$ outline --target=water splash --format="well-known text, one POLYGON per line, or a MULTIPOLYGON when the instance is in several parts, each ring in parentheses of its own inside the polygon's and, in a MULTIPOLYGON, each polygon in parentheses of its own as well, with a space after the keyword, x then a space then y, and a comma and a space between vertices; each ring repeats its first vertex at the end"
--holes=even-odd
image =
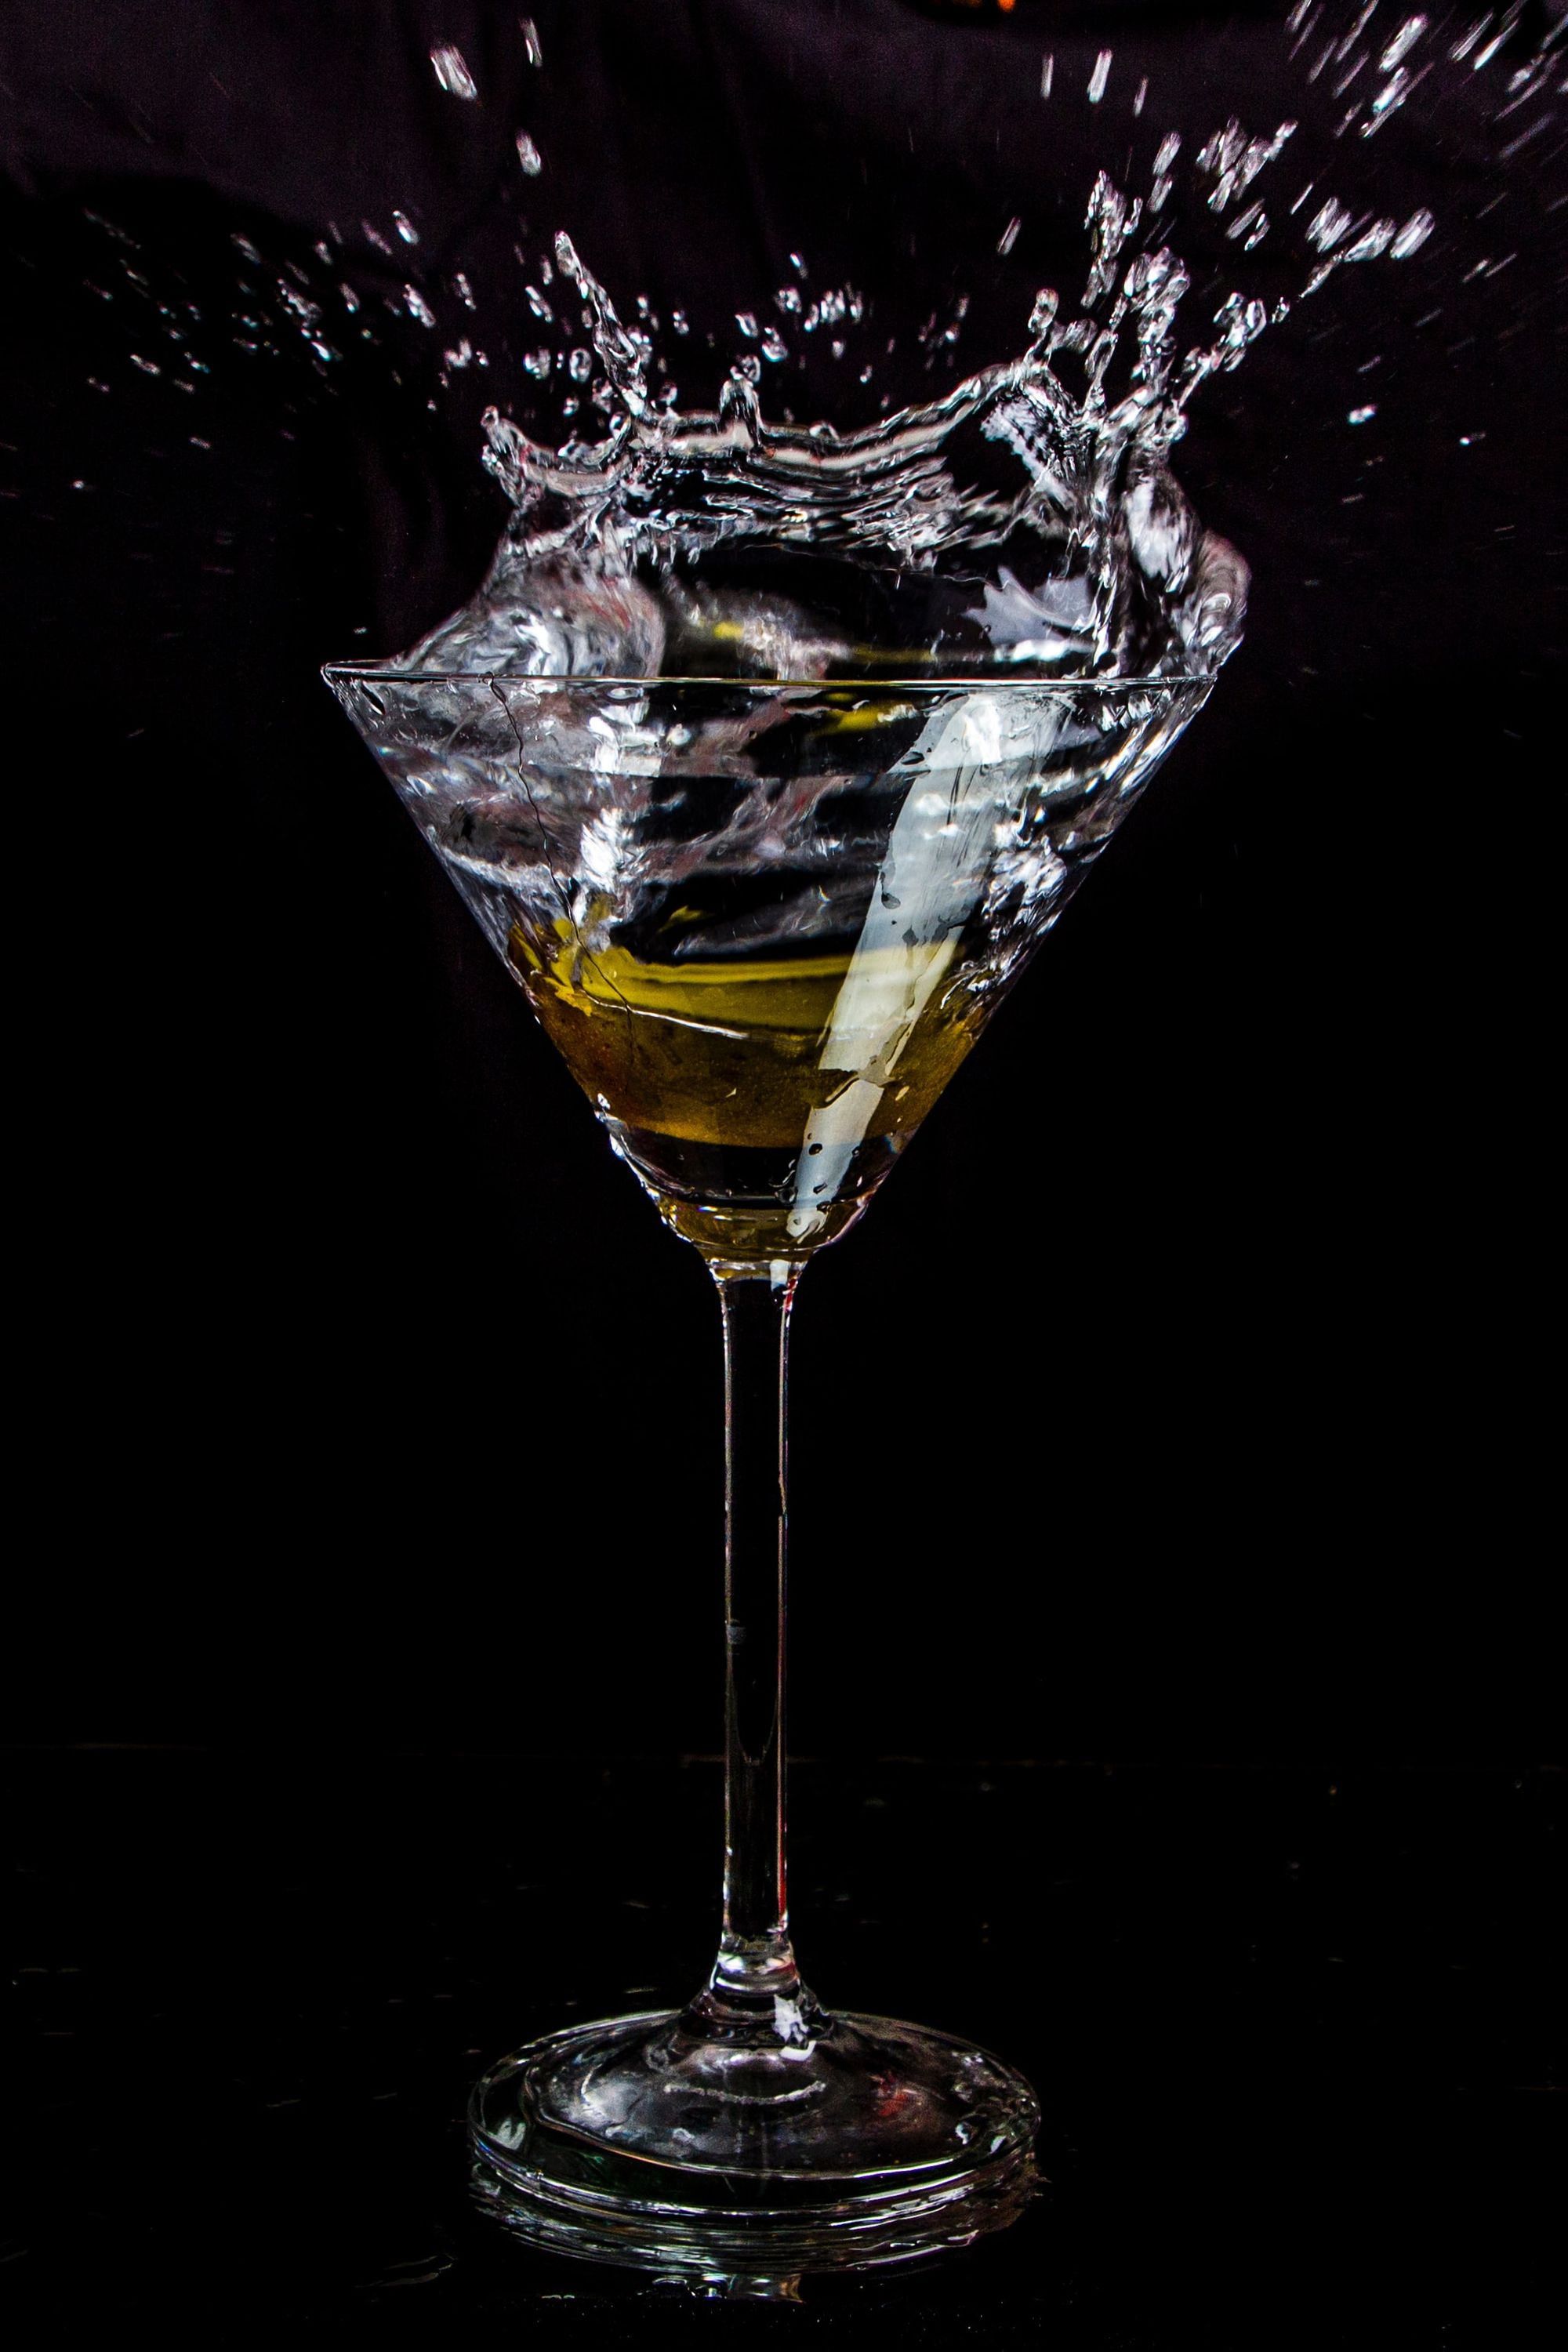
MULTIPOLYGON (((777 289, 774 324, 736 312, 742 345, 715 409, 682 413, 652 342, 658 323, 645 297, 629 326, 565 235, 556 238, 554 269, 577 293, 593 347, 570 353, 569 378, 592 386, 603 434, 548 446, 492 408, 485 413, 486 464, 511 499, 513 517, 479 595, 395 665, 501 674, 909 676, 1001 670, 1027 676, 1211 675, 1240 641, 1247 572, 1237 552, 1199 522, 1167 463, 1200 386, 1239 365, 1252 342, 1290 307, 1232 291, 1214 312, 1209 331, 1183 350, 1176 325, 1190 278, 1179 257, 1150 237, 1145 221, 1165 200, 1181 142, 1173 132, 1160 142, 1148 205, 1100 173, 1088 202, 1089 274, 1076 316, 1047 288, 1035 301, 1023 356, 972 373, 942 396, 853 432, 765 417, 759 392, 764 363, 787 356, 784 329, 809 335, 860 320, 866 303, 856 288, 777 289)), ((1308 293, 1345 264, 1410 256, 1432 231, 1431 215, 1362 221, 1330 196, 1310 218, 1308 293)), ((1289 142, 1293 122, 1256 137, 1233 119, 1199 149, 1194 166, 1211 212, 1233 208, 1289 142)), ((959 296, 945 324, 934 311, 918 338, 927 358, 956 341, 969 303, 959 296)), ((1226 228, 1250 252, 1269 231, 1268 215, 1255 198, 1226 228)), ((552 307, 531 283, 528 303, 543 319, 552 307)), ((525 364, 542 380, 551 365, 543 350, 525 364)), ((1414 42, 1413 19, 1389 47, 1414 42)))
MULTIPOLYGON (((558 404, 560 448, 523 460, 503 429, 500 473, 542 466, 541 500, 521 499, 507 545, 514 557, 542 518, 593 521, 606 471, 626 477, 627 561, 658 600, 661 570, 813 558, 972 581, 1006 599, 999 571, 1051 602, 1089 582, 1094 614, 1072 656, 1113 667, 1143 650, 1175 660, 1168 583, 1139 578, 1135 525, 1144 475, 1164 466, 1201 383, 1237 364, 1258 331, 1289 307, 1279 296, 1285 249, 1304 239, 1301 292, 1316 293, 1346 263, 1408 261, 1436 231, 1429 209, 1399 215, 1357 203, 1331 158, 1350 166, 1359 142, 1332 146, 1348 123, 1368 137, 1409 102, 1417 75, 1431 72, 1422 112, 1484 88, 1499 165, 1555 131, 1564 26, 1557 21, 1537 46, 1518 5, 1428 16, 1344 0, 1300 0, 1282 32, 1305 81, 1321 68, 1322 97, 1355 67, 1351 113, 1254 133, 1235 121, 1195 140, 1151 121, 1152 173, 1142 203, 1102 181, 1090 205, 1089 281, 1079 316, 1054 303, 1029 352, 1005 368, 955 381, 968 298, 956 295, 895 350, 869 299, 792 254, 783 283, 745 311, 757 331, 730 329, 734 370, 707 431, 731 436, 746 414, 736 377, 758 407, 755 446, 714 460, 702 451, 703 414, 681 411, 675 374, 701 365, 718 324, 668 309, 668 344, 645 297, 625 328, 608 302, 584 334, 577 289, 547 255, 517 247, 520 295, 499 320, 460 274, 446 279, 430 262, 413 204, 358 223, 329 223, 308 248, 275 256, 237 229, 234 295, 203 305, 121 226, 82 208, 106 243, 87 286, 123 328, 121 380, 188 400, 235 365, 305 363, 308 396, 353 400, 369 365, 423 406, 467 396, 477 414, 489 364, 558 404), (1221 303, 1189 351, 1142 371, 1142 338, 1173 335, 1187 275, 1163 242, 1181 215, 1183 167, 1237 264, 1268 240, 1270 311, 1242 292, 1221 303), (789 409, 766 424, 806 356, 830 352, 862 388, 911 363, 952 387, 951 401, 899 412, 861 436, 808 427, 797 449, 789 409), (862 545, 846 527, 846 477, 867 466, 862 545), (1148 275, 1127 292, 1134 263, 1164 279, 1172 305, 1163 330, 1148 275), (1016 543, 984 535, 986 499, 1013 517, 1016 543), (1311 147, 1289 189, 1274 190, 1268 173, 1311 147), (524 305, 548 338, 531 348, 512 329, 524 305), (1019 404, 1032 421, 1024 453, 1008 439, 1019 404), (798 451, 837 450, 833 467, 806 464, 798 451), (670 484, 671 532, 653 521, 670 484), (747 505, 771 468, 775 495, 747 505), (805 518, 776 529, 792 499, 805 518)), ((1476 302, 1516 257, 1505 245, 1482 252, 1472 221, 1447 220, 1443 269, 1476 302)), ((1022 659, 1028 634, 970 649, 975 659, 1022 659)), ((525 131, 513 135, 531 179, 543 163, 525 131)), ((1039 59, 1042 95, 1050 93, 1050 56, 1039 59)), ((1056 100, 1087 97, 1081 75, 1056 100)), ((1025 235, 1008 221, 1001 251, 1025 235)))

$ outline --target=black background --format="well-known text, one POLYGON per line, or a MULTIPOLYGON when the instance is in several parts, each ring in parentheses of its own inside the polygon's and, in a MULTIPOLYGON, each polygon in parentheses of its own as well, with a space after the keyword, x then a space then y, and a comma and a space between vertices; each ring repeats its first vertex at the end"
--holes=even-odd
MULTIPOLYGON (((532 2341, 656 2336, 645 2284, 527 2262, 462 2212, 466 2084, 498 2051, 566 2017, 685 1996, 712 1943, 719 1742, 720 1378, 716 1304, 696 1257, 666 1236, 317 678, 322 659, 392 652, 471 591, 503 519, 476 457, 487 397, 557 432, 520 359, 537 339, 518 299, 559 225, 626 306, 691 312, 683 398, 711 396, 798 252, 869 297, 870 386, 813 345, 768 404, 854 419, 931 390, 919 331, 971 298, 953 368, 1016 351, 1034 288, 1076 289, 1093 169, 1136 145, 1135 179, 1165 127, 1302 125, 1279 172, 1437 230, 1414 259, 1342 274, 1209 391, 1177 463, 1255 571, 1243 650, 858 1232, 814 1268, 795 1323, 793 1747, 795 1906, 817 1989, 986 2039, 1042 2089, 1051 2183, 1027 2221, 969 2264, 815 2294, 811 2310, 687 2311, 682 2324, 749 2342, 797 2326, 858 2343, 1427 2347, 1547 2341, 1559 1716, 1561 131, 1496 118, 1545 17, 1482 75, 1443 68, 1371 142, 1309 83, 1271 6, 536 0, 542 74, 513 10, 442 5, 89 5, 10 12, 1 383, 10 1051, 12 1465, 3 1674, 15 2063, 0 2283, 21 2290, 25 2341, 76 2343, 106 2317, 166 2341, 532 2341), (316 364, 278 287, 319 303, 338 358, 316 364), (428 53, 460 46, 481 91, 469 106, 437 89, 428 53), (439 383, 440 352, 468 332, 491 362, 439 383), (431 333, 385 308, 413 280, 437 313, 431 333)), ((1286 293, 1283 228, 1247 261, 1188 200, 1172 226, 1200 320, 1233 282, 1286 293)))
MULTIPOLYGON (((1255 568, 1250 634, 1215 699, 861 1231, 811 1274, 797 1317, 795 1743, 805 1752, 1508 1761, 1551 1747, 1542 1627, 1554 1457, 1545 1373, 1557 1363, 1548 1144, 1559 900, 1550 553, 1561 527, 1561 167, 1549 135, 1500 163, 1509 54, 1486 77, 1447 69, 1373 142, 1327 138, 1339 113, 1268 10, 1025 6, 1008 17, 821 1, 603 5, 539 12, 545 71, 530 68, 511 15, 468 8, 95 8, 15 20, 6 250, 12 334, 9 605, 14 1245, 22 1452, 11 1720, 41 1738, 479 1744, 668 1754, 712 1747, 719 1461, 717 1317, 699 1264, 663 1235, 316 680, 322 657, 396 648, 469 593, 503 512, 475 459, 484 398, 529 413, 520 267, 564 222, 616 295, 692 311, 689 399, 708 396, 795 248, 821 284, 850 277, 901 350, 864 391, 816 345, 775 397, 850 416, 930 388, 913 331, 969 289, 962 361, 1014 351, 1034 284, 1079 273, 1083 191, 1114 145, 1222 121, 1301 118, 1296 153, 1356 207, 1432 205, 1440 227, 1414 262, 1341 273, 1204 403, 1177 463, 1202 511, 1255 568), (290 259, 317 299, 354 280, 377 338, 315 366, 273 291, 290 259), (190 299, 209 370, 186 394, 159 309, 190 299), (426 59, 438 38, 464 45, 483 103, 440 92, 426 59), (492 362, 436 385, 437 347, 469 329, 492 362), (428 335, 379 299, 415 273, 442 322, 428 335), (1082 95, 1099 46, 1117 58, 1101 109, 1082 95), (546 162, 525 180, 511 141, 526 121, 546 162), (344 242, 329 273, 309 249, 329 218, 344 242), (393 235, 395 204, 424 224, 416 255, 393 235)), ((1173 226, 1203 297, 1238 259, 1193 200, 1173 226)), ((1302 276, 1265 246, 1247 281, 1272 296, 1302 276)))

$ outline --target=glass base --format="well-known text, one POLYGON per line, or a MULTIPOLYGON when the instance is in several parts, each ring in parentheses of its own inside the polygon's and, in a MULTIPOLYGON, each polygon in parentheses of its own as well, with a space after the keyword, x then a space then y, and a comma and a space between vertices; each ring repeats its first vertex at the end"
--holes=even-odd
POLYGON ((538 2040, 496 2065, 474 2088, 468 2116, 479 2200, 516 2233, 550 2251, 653 2271, 725 2293, 789 2295, 802 2273, 900 2263, 963 2244, 1014 2220, 1033 2193, 1037 2105, 1025 2079, 984 2051, 943 2033, 876 2017, 809 2015, 795 2032, 745 2045, 705 2031, 701 2001, 686 2011, 646 2014, 577 2026, 538 2040))

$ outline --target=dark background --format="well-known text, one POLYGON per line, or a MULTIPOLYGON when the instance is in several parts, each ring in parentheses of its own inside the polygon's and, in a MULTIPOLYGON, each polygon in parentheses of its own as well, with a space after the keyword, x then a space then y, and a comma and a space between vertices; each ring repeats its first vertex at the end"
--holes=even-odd
MULTIPOLYGON (((5 16, 4 403, 11 1395, 0 1796, 9 1986, 0 2031, 0 2281, 19 2344, 436 2344, 795 2340, 1118 2352, 1517 2352, 1560 2340, 1560 1668, 1548 1629, 1560 1580, 1559 978, 1564 195, 1558 100, 1510 93, 1549 16, 1534 7, 1485 72, 1442 65, 1370 142, 1289 49, 1277 8, 1022 0, 1010 11, 840 0, 533 0, 546 63, 531 67, 512 7, 77 2, 5 16), (677 2304, 647 2282, 531 2257, 464 2210, 463 2097, 481 2064, 560 2021, 689 1995, 716 1927, 720 1472, 718 1314, 699 1261, 665 1234, 316 677, 324 657, 398 649, 471 593, 503 518, 476 457, 487 398, 558 434, 521 360, 549 336, 519 297, 563 224, 624 306, 688 307, 682 399, 707 399, 796 253, 868 298, 862 333, 764 383, 768 406, 858 420, 1017 348, 1036 287, 1081 283, 1083 201, 1101 163, 1142 184, 1163 129, 1198 140, 1227 117, 1302 126, 1268 184, 1439 225, 1412 261, 1339 273, 1200 404, 1178 470, 1256 573, 1246 646, 860 1229, 809 1273, 797 1318, 792 1888, 805 1965, 824 1998, 939 2022, 1005 2052, 1041 2091, 1046 2194, 1006 2235, 936 2269, 810 2284, 803 2310, 677 2304), (458 44, 480 100, 441 92, 428 54, 458 44)), ((1285 225, 1246 260, 1189 197, 1170 234, 1193 268, 1192 332, 1233 284, 1296 292, 1285 225)))
MULTIPOLYGON (((795 251, 871 297, 869 388, 821 350, 763 397, 849 417, 1016 349, 1036 285, 1077 286, 1089 180, 1161 131, 1301 120, 1280 195, 1321 167, 1354 210, 1433 208, 1439 230, 1412 262, 1341 273, 1204 401, 1176 464, 1204 518, 1237 541, 1256 572, 1247 646, 865 1225, 810 1274, 796 1318, 794 1745, 805 1755, 1513 1765, 1557 1752, 1545 1622, 1559 1519, 1555 1248, 1561 644, 1547 614, 1562 528, 1562 139, 1495 121, 1545 13, 1484 76, 1445 69, 1373 142, 1331 139, 1339 111, 1268 8, 1030 5, 1003 14, 826 0, 537 1, 542 74, 504 9, 164 5, 13 14, 5 203, 9 859, 14 1433, 5 1720, 27 1740, 674 1756, 717 1745, 720 1406, 717 1313, 699 1262, 665 1235, 315 677, 325 657, 399 647, 470 593, 503 515, 476 456, 487 397, 558 431, 519 363, 535 336, 519 289, 560 225, 621 301, 692 313, 687 400, 709 396, 795 251), (971 293, 957 354, 925 371, 918 329, 971 293), (462 47, 482 102, 439 91, 426 58, 438 40, 462 47), (315 362, 278 288, 321 304, 337 360, 315 362), (438 383, 439 351, 466 331, 491 361, 438 383), (433 333, 384 305, 411 278, 437 311, 433 333), (1082 95, 1100 47, 1116 61, 1099 111, 1082 95), (545 169, 519 173, 516 127, 530 125, 545 169)), ((1228 283, 1295 289, 1278 240, 1245 262, 1190 198, 1170 234, 1194 268, 1194 330, 1228 283)))

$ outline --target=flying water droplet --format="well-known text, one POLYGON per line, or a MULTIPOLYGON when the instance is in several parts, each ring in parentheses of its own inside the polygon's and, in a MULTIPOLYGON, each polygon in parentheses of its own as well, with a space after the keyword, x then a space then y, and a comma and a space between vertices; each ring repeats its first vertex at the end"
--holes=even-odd
POLYGON ((1361 425, 1372 420, 1377 414, 1375 404, 1369 404, 1351 410, 1348 414, 1347 422, 1353 426, 1361 425))
POLYGON ((435 314, 420 292, 411 285, 405 285, 403 289, 404 300, 409 315, 424 327, 431 330, 437 323, 435 314))
POLYGON ((1385 218, 1378 221, 1356 238, 1353 243, 1345 248, 1340 258, 1346 264, 1380 258, 1389 250, 1396 232, 1396 224, 1391 219, 1385 218))
POLYGON ((1474 21, 1458 41, 1450 47, 1448 54, 1450 61, 1456 63, 1463 62, 1492 22, 1491 11, 1488 11, 1474 21))
POLYGON ((1262 170, 1276 160, 1297 129, 1295 121, 1282 122, 1270 138, 1250 137, 1233 116, 1223 131, 1213 135, 1199 151, 1194 163, 1198 173, 1215 181, 1207 201, 1211 210, 1221 213, 1249 186, 1262 170))
POLYGON ((1385 48, 1379 61, 1379 70, 1386 75, 1392 73, 1426 30, 1428 19, 1423 15, 1415 15, 1405 22, 1385 48))
POLYGON ((1088 98, 1089 103, 1098 105, 1103 99, 1109 80, 1113 58, 1113 51, 1107 49, 1099 52, 1088 86, 1088 98))
POLYGON ((1028 331, 1032 341, 1037 342, 1048 334, 1056 320, 1059 305, 1059 298, 1056 289, 1045 288, 1038 292, 1028 319, 1028 331))
POLYGON ((1514 4, 1505 10, 1496 28, 1475 55, 1472 65, 1472 71, 1480 71, 1508 41, 1516 28, 1522 12, 1521 0, 1514 0, 1514 4))
POLYGON ((1352 225, 1353 216, 1331 197, 1321 207, 1310 225, 1306 233, 1309 243, 1321 253, 1328 253, 1342 240, 1352 225))
POLYGON ((394 225, 399 236, 406 245, 413 247, 420 242, 419 234, 406 215, 401 210, 394 210, 392 216, 394 225))
POLYGON ((1011 253, 1022 226, 1020 217, 1014 215, 1003 232, 996 248, 998 254, 1004 257, 1011 253))
POLYGON ((526 131, 521 130, 516 134, 516 149, 521 167, 525 175, 531 177, 539 175, 542 169, 542 159, 537 145, 526 131))
POLYGON ((522 16, 520 20, 520 28, 523 37, 525 58, 528 64, 537 68, 542 67, 542 52, 539 36, 533 19, 522 16))
POLYGON ((1043 58, 1041 75, 1040 92, 1043 99, 1048 99, 1051 94, 1054 74, 1054 53, 1046 53, 1043 58))
POLYGON ((479 94, 477 86, 461 50, 450 44, 435 47, 429 53, 436 78, 442 89, 464 101, 477 101, 479 94))
POLYGON ((1401 66, 1377 92, 1371 102, 1366 118, 1360 128, 1363 138, 1371 136, 1401 107, 1429 68, 1426 68, 1414 74, 1406 68, 1401 66))

